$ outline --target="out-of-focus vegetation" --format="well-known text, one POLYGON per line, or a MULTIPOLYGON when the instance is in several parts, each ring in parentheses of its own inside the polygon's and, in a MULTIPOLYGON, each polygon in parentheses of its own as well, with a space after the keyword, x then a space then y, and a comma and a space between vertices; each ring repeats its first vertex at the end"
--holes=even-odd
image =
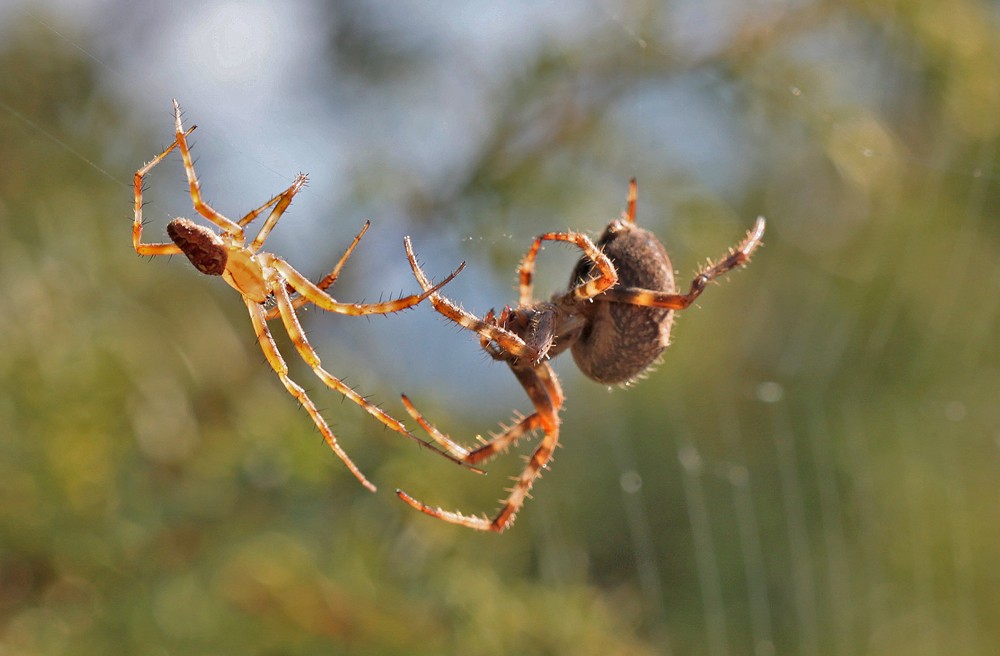
MULTIPOLYGON (((642 1, 600 11, 603 28, 555 40, 497 86, 462 167, 438 177, 396 169, 376 151, 358 152, 353 202, 400 198, 413 236, 449 259, 431 264, 437 275, 462 258, 491 283, 480 288, 458 280, 453 293, 474 310, 515 300, 485 294, 514 284, 513 268, 534 233, 570 226, 596 232, 622 207, 628 177, 640 176, 640 221, 664 237, 683 281, 703 258, 720 256, 762 212, 769 220, 766 245, 747 270, 733 274, 680 319, 664 363, 645 382, 610 393, 559 362, 568 397, 558 458, 511 531, 502 536, 476 534, 415 514, 391 496, 395 486, 448 508, 489 512, 519 460, 511 454, 480 478, 418 450, 326 392, 295 364, 358 463, 381 487, 375 496, 364 491, 325 448, 263 361, 238 298, 222 282, 197 276, 181 259, 141 261, 129 247, 130 176, 169 136, 168 108, 140 123, 102 79, 115 65, 88 55, 91 43, 52 16, 7 27, 0 42, 0 592, 0 654, 530 654, 811 654, 990 653, 1000 641, 1000 504, 996 495, 1000 436, 1000 221, 1000 25, 995 4, 929 1, 805 3, 748 15, 710 49, 666 39, 669 10, 642 1), (649 126, 669 117, 678 87, 725 116, 729 136, 746 145, 721 179, 684 161, 649 126)), ((377 99, 419 81, 438 61, 422 49, 418 24, 405 42, 383 31, 378 16, 330 13, 330 51, 339 71, 377 99)), ((480 373, 457 370, 441 363, 422 372, 421 408, 454 437, 470 439, 510 416, 511 408, 471 394, 480 373)), ((381 357, 377 342, 348 343, 315 312, 309 322, 330 369, 386 400, 403 390, 356 369, 381 357)), ((405 316, 376 322, 407 348, 476 348, 474 339, 431 321, 421 328, 445 337, 415 335, 405 316)), ((554 286, 568 276, 568 262, 553 254, 541 267, 554 286)), ((168 192, 185 193, 176 168, 152 178, 168 192)), ((277 190, 247 190, 246 210, 277 190)), ((405 102, 392 116, 407 128, 405 102)), ((483 362, 483 376, 507 375, 483 362)))

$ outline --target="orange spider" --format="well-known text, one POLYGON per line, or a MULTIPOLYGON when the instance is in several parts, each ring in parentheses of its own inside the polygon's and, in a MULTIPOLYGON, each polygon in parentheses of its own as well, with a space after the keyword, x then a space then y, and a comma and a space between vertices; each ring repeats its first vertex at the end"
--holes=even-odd
POLYGON ((534 405, 535 411, 474 448, 462 447, 427 421, 404 394, 403 401, 408 411, 437 444, 461 463, 474 468, 539 429, 545 433, 493 520, 434 508, 397 489, 397 495, 412 507, 434 517, 478 530, 501 532, 511 525, 536 479, 548 465, 559 438, 559 414, 565 397, 548 360, 570 348, 578 368, 588 377, 603 384, 629 384, 657 362, 669 342, 674 311, 688 308, 712 280, 745 263, 761 244, 766 222, 760 217, 745 239, 722 259, 697 273, 687 294, 677 293, 671 263, 665 248, 652 233, 635 225, 637 185, 631 180, 626 213, 608 225, 596 245, 586 235, 575 232, 552 232, 538 236, 519 266, 520 296, 517 308, 506 307, 498 316, 491 310, 481 319, 438 294, 418 264, 408 240, 404 241, 414 275, 440 314, 480 336, 481 346, 493 359, 506 362, 534 405), (534 261, 544 241, 563 241, 573 244, 584 253, 572 273, 569 291, 554 295, 548 302, 533 299, 534 261))
POLYGON ((308 341, 295 311, 307 302, 328 311, 348 315, 388 314, 412 307, 431 295, 456 276, 464 267, 464 263, 439 284, 430 286, 421 293, 384 302, 368 304, 339 302, 324 291, 336 281, 342 268, 370 224, 366 223, 331 272, 317 284, 310 281, 280 257, 260 250, 269 234, 307 180, 307 175, 299 174, 290 187, 234 223, 203 201, 186 137, 196 128, 182 129, 180 106, 174 100, 175 140, 166 149, 136 172, 134 178, 134 219, 132 233, 133 246, 139 255, 173 255, 183 253, 200 272, 209 275, 219 275, 240 294, 246 305, 262 351, 288 392, 305 408, 328 445, 362 484, 372 492, 376 489, 351 460, 304 389, 292 380, 267 324, 269 320, 279 318, 299 354, 321 381, 363 408, 387 427, 420 443, 426 444, 414 436, 402 424, 323 368, 319 357, 308 341), (184 218, 176 218, 167 225, 167 233, 173 243, 142 243, 143 178, 176 147, 180 149, 195 210, 222 230, 221 234, 184 218), (271 210, 257 235, 249 245, 245 243, 244 228, 269 208, 271 210))

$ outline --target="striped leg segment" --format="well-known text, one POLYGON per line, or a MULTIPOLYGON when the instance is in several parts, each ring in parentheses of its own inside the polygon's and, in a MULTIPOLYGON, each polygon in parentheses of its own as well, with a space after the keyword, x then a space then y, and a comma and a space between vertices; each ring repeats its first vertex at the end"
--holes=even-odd
POLYGON ((553 232, 540 235, 535 240, 519 266, 519 300, 521 307, 533 304, 532 292, 535 261, 543 241, 561 241, 575 244, 597 267, 599 275, 574 287, 569 293, 577 300, 587 300, 599 295, 617 283, 618 278, 616 270, 608 257, 584 234, 575 232, 553 232))
POLYGON ((462 327, 477 333, 483 337, 497 343, 500 347, 516 357, 528 359, 532 361, 536 360, 537 353, 515 334, 496 325, 485 321, 464 310, 446 298, 434 292, 428 278, 419 265, 413 251, 409 238, 405 238, 404 242, 408 258, 415 277, 425 292, 430 292, 429 298, 435 309, 444 316, 462 327))
MULTIPOLYGON (((470 516, 430 506, 401 490, 397 490, 397 495, 410 506, 433 517, 452 523, 483 531, 501 532, 510 527, 529 494, 531 488, 551 460, 553 452, 558 445, 559 431, 559 414, 564 398, 562 391, 555 374, 546 362, 534 367, 512 367, 513 371, 533 402, 536 412, 523 419, 510 429, 475 450, 470 451, 458 445, 432 427, 428 431, 445 448, 453 449, 453 455, 466 454, 460 458, 467 462, 479 462, 486 459, 507 447, 532 430, 541 428, 545 435, 527 460, 525 468, 516 479, 501 507, 492 520, 482 516, 470 516)), ((431 426, 414 415, 425 429, 431 426)), ((408 409, 413 407, 407 402, 408 409)))
POLYGON ((681 310, 690 306, 701 294, 710 283, 728 272, 749 262, 750 256, 761 245, 765 227, 764 217, 759 217, 743 241, 730 251, 729 255, 718 262, 710 265, 694 278, 687 294, 671 293, 632 287, 612 289, 605 292, 601 300, 630 304, 639 306, 663 308, 674 310, 681 310))

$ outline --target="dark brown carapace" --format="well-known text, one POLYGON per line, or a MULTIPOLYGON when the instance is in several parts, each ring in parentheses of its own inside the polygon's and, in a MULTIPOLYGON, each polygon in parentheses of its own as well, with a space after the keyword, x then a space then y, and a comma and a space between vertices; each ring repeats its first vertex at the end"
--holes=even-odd
MULTIPOLYGON (((726 257, 697 273, 687 293, 677 293, 669 255, 656 236, 635 224, 637 188, 634 178, 630 185, 627 210, 607 227, 595 245, 585 234, 573 232, 546 233, 537 237, 519 267, 520 297, 518 306, 477 318, 436 292, 429 297, 437 312, 479 335, 481 345, 492 358, 506 362, 532 401, 535 411, 472 450, 464 448, 430 424, 404 395, 404 405, 431 437, 453 457, 474 467, 540 428, 545 433, 494 519, 468 516, 429 506, 398 490, 397 494, 414 508, 440 519, 481 530, 502 531, 510 525, 558 443, 560 410, 565 396, 547 360, 570 348, 577 366, 587 377, 604 384, 629 384, 657 361, 669 343, 674 311, 689 307, 712 280, 745 263, 761 244, 766 222, 760 217, 750 232, 726 257), (534 262, 544 241, 562 241, 574 244, 584 253, 572 273, 568 292, 556 294, 548 302, 533 299, 534 262)), ((410 265, 424 290, 430 289, 430 280, 423 274, 407 242, 410 265)))

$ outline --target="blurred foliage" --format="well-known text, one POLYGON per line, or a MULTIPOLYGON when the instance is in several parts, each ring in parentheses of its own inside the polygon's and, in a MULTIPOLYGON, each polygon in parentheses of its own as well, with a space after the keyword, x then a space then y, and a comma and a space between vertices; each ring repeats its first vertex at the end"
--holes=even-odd
MULTIPOLYGON (((664 363, 646 382, 610 394, 557 361, 568 395, 559 458, 512 530, 500 537, 474 534, 412 513, 390 495, 394 485, 446 507, 489 511, 517 457, 502 459, 480 478, 402 443, 348 405, 323 399, 348 450, 382 488, 369 496, 326 450, 256 352, 249 323, 232 291, 171 261, 141 261, 129 247, 130 174, 162 146, 163 115, 132 126, 84 52, 35 20, 7 28, 0 49, 0 280, 5 312, 0 334, 0 654, 319 654, 988 653, 1000 640, 997 478, 1000 432, 1000 290, 997 145, 1000 122, 1000 30, 995 6, 971 0, 928 2, 805 3, 742 23, 716 50, 696 54, 654 35, 666 19, 657 2, 621 8, 650 32, 635 36, 609 17, 605 32, 552 43, 493 91, 496 101, 470 161, 441 181, 398 170, 378 153, 357 155, 370 172, 355 183, 358 203, 389 193, 403 196, 416 233, 441 229, 487 237, 468 257, 508 285, 525 242, 488 238, 563 228, 601 229, 593 208, 620 208, 629 174, 640 176, 640 221, 663 236, 683 279, 705 256, 718 256, 760 212, 770 219, 765 247, 749 268, 713 290, 680 320, 664 363), (738 189, 718 190, 625 128, 638 93, 668 87, 680 78, 694 82, 752 142, 738 189)), ((331 61, 377 90, 433 65, 434 48, 382 32, 378 15, 354 7, 330 32, 331 61)), ((456 438, 485 432, 510 411, 486 402, 466 409, 433 392, 449 375, 473 386, 476 377, 441 369, 421 392, 423 410, 456 438)), ((512 297, 461 299, 481 308, 513 301, 512 297)), ((378 395, 389 399, 399 390, 382 380, 378 395)))

